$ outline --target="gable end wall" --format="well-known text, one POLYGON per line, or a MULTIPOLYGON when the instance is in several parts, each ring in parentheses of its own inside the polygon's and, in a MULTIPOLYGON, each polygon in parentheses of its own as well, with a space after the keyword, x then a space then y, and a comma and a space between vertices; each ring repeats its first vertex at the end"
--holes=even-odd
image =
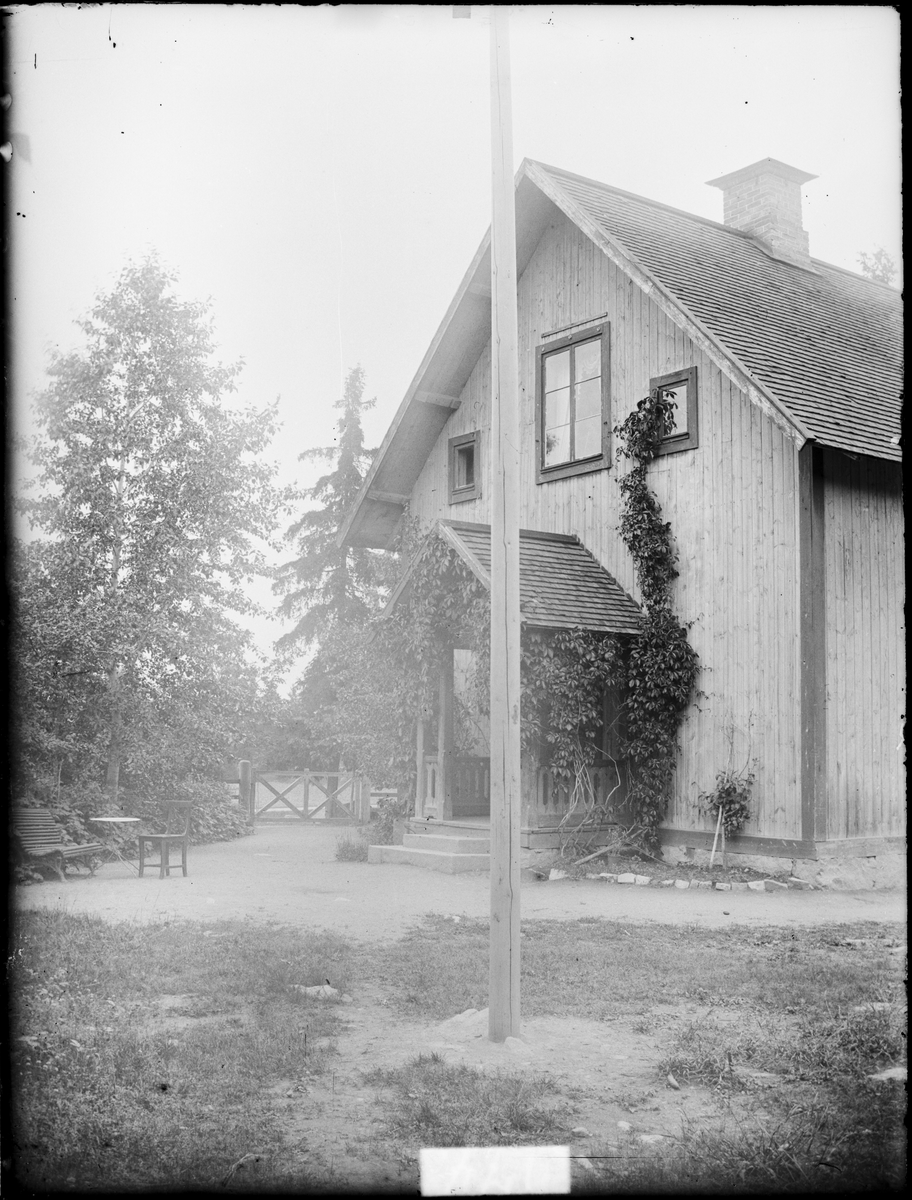
MULTIPOLYGON (((682 620, 694 622, 690 635, 702 662, 701 696, 684 723, 675 797, 666 824, 679 831, 708 829, 694 806, 699 793, 712 787, 717 771, 754 762, 757 815, 744 833, 769 839, 801 839, 799 661, 798 453, 792 440, 748 399, 633 282, 569 222, 559 217, 546 230, 519 283, 519 320, 522 435, 521 522, 525 528, 576 534, 625 589, 638 598, 632 562, 618 535, 620 467, 539 485, 535 481, 535 364, 542 333, 606 315, 611 328, 612 425, 622 421, 648 389, 650 379, 684 367, 697 366, 699 381, 699 448, 657 458, 649 473, 681 553, 675 601, 682 620)), ((426 526, 438 518, 490 522, 490 343, 466 383, 460 408, 453 412, 412 492, 411 512, 426 526), (448 502, 446 467, 448 438, 475 429, 481 430, 483 475, 479 499, 452 507, 448 502)))

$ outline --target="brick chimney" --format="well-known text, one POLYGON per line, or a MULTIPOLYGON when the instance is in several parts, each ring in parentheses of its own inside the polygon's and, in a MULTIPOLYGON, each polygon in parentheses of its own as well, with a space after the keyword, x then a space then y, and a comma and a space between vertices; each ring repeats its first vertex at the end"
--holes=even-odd
POLYGON ((773 257, 811 268, 807 234, 802 225, 801 202, 801 185, 818 177, 792 167, 774 158, 765 158, 744 168, 709 181, 708 185, 720 188, 723 193, 723 219, 725 224, 755 236, 765 243, 773 257))

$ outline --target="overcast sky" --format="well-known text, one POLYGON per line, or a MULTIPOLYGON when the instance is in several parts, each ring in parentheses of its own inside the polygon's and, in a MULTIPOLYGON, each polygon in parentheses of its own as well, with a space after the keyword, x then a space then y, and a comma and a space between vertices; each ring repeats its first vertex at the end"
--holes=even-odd
MULTIPOLYGON (((255 405, 281 398, 283 433, 274 451, 284 478, 293 478, 300 450, 332 441, 335 402, 348 369, 360 362, 378 406, 366 426, 369 440, 379 443, 489 222, 488 10, 473 7, 473 20, 453 20, 450 6, 255 7, 152 4, 85 7, 43 5, 6 10, 13 133, 10 200, 14 258, 14 394, 23 425, 30 395, 42 387, 49 350, 80 344, 74 322, 129 261, 152 249, 180 275, 179 291, 189 300, 211 297, 222 359, 245 359, 240 394, 255 405)), ((804 187, 804 215, 813 257, 857 271, 859 251, 900 253, 899 17, 892 8, 840 6, 752 7, 516 6, 511 24, 515 160, 538 159, 720 221, 722 194, 704 182, 769 155, 820 177, 804 187)))

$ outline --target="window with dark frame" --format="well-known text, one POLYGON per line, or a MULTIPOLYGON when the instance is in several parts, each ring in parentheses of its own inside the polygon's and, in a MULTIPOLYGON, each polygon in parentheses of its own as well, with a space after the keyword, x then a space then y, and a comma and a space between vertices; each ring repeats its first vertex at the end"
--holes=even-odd
POLYGON ((448 448, 449 503, 453 504, 476 499, 480 494, 480 467, 478 430, 467 434, 457 436, 449 439, 448 448))
POLYGON ((664 455, 698 447, 698 417, 697 368, 693 366, 650 379, 650 392, 659 388, 664 394, 672 394, 675 407, 673 411, 674 429, 660 444, 656 451, 657 455, 664 455))
POLYGON ((538 378, 536 416, 538 482, 604 469, 610 462, 609 390, 609 327, 604 323, 540 346, 538 350, 538 378))

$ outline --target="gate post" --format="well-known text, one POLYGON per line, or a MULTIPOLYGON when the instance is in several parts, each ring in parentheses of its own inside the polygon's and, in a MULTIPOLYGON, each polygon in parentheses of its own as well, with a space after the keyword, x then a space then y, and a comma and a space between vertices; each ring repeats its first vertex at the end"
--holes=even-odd
POLYGON ((371 784, 370 780, 363 775, 359 775, 359 784, 358 822, 363 825, 369 824, 370 820, 370 804, 371 784))
POLYGON ((255 787, 253 781, 251 761, 243 760, 239 762, 239 799, 242 808, 246 807, 248 822, 253 825, 255 817, 255 787))

